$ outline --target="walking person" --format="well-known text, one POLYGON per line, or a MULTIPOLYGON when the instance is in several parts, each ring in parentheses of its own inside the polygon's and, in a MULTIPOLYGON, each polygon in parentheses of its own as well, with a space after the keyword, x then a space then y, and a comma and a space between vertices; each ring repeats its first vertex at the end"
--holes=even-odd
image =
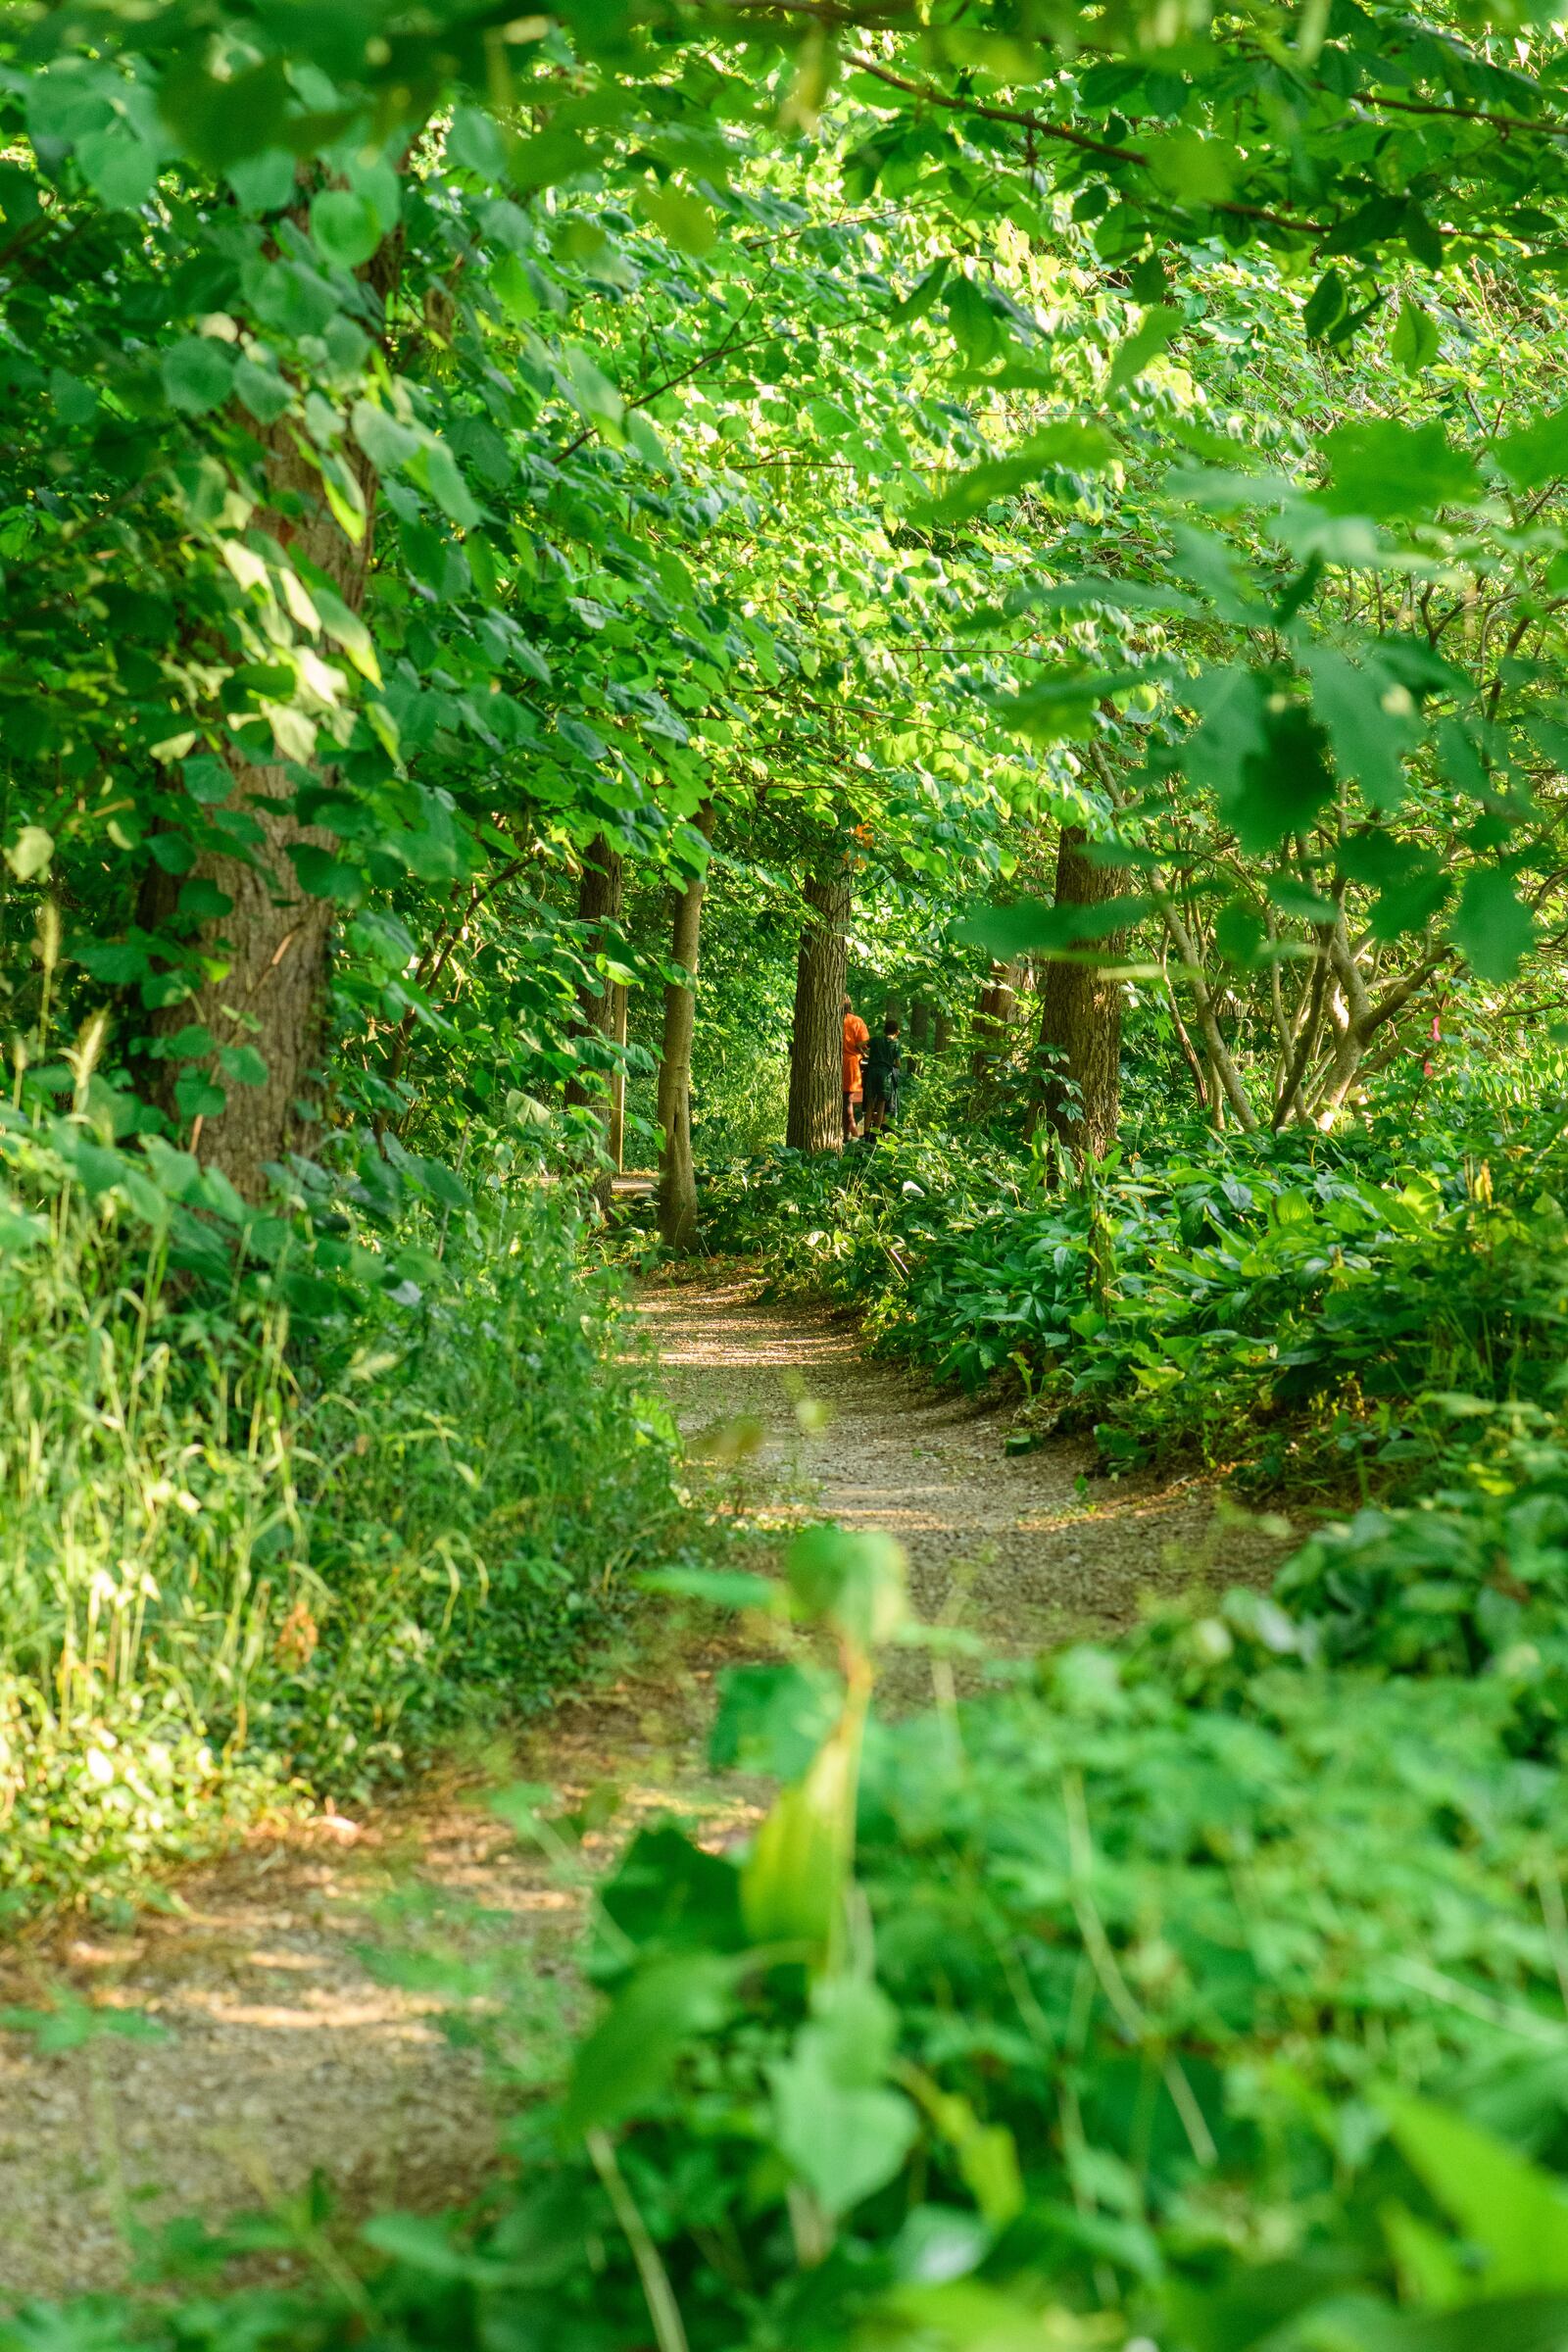
POLYGON ((856 1107, 862 1098, 861 1062, 864 1052, 870 1041, 868 1026, 854 1011, 851 999, 847 995, 843 1000, 843 1091, 844 1142, 852 1140, 858 1132, 855 1119, 856 1107))
POLYGON ((884 1021, 882 1035, 870 1043, 863 1066, 864 1128, 867 1135, 883 1131, 896 1116, 902 1066, 899 1020, 891 1015, 884 1021))

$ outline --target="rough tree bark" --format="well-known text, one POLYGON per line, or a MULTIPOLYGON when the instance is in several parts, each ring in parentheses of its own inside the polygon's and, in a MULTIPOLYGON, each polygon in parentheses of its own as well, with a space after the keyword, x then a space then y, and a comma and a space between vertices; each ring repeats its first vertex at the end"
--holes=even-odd
MULTIPOLYGON (((195 1026, 208 1032, 214 1045, 204 1056, 157 1059, 152 1065, 152 1099, 183 1124, 174 1090, 182 1073, 201 1074, 224 1094, 223 1106, 194 1116, 190 1142, 203 1163, 219 1168, 244 1197, 257 1200, 266 1188, 265 1166, 306 1144, 315 1121, 311 1099, 320 1054, 332 902, 302 891, 289 853, 297 847, 335 851, 335 837, 297 818, 295 783, 277 760, 250 765, 236 750, 225 757, 233 782, 223 811, 249 855, 206 851, 196 861, 193 877, 213 884, 228 904, 198 935, 205 967, 192 994, 156 1013, 150 1025, 156 1041, 195 1026), (265 1076, 249 1084, 222 1057, 248 1046, 266 1064, 265 1076)), ((255 430, 266 447, 269 505, 261 520, 282 547, 320 567, 351 612, 362 610, 370 556, 375 477, 366 463, 358 468, 368 515, 360 542, 352 541, 329 513, 318 474, 301 456, 287 426, 255 430)), ((327 764, 319 777, 329 787, 333 771, 327 764)))
POLYGON ((612 1041, 618 1051, 616 1063, 611 1077, 611 1096, 607 1137, 607 1148, 612 1171, 619 1174, 624 1168, 626 1078, 624 1052, 627 1041, 628 1011, 628 985, 623 982, 612 983, 612 1041))
POLYGON ((804 893, 809 912, 803 930, 799 955, 792 1039, 786 1143, 790 1148, 808 1152, 841 1150, 843 1145, 842 1006, 847 971, 851 881, 848 861, 839 859, 808 877, 804 893))
MULTIPOLYGON (((1081 1161, 1087 1153, 1102 1158, 1115 1141, 1118 1126, 1122 1003, 1120 987, 1096 965, 1054 959, 1046 963, 1041 986, 1041 1015, 1028 1104, 1027 1131, 1032 1138, 1041 1122, 1081 1161)), ((1054 904, 1094 908, 1123 892, 1126 868, 1094 862, 1086 854, 1087 836, 1081 827, 1063 826, 1058 846, 1054 904)), ((1120 954, 1125 935, 1115 933, 1097 944, 1110 956, 1120 954)))
MULTIPOLYGON (((702 906, 706 893, 706 870, 673 897, 670 959, 690 976, 685 983, 666 983, 662 1050, 658 1081, 657 1113, 662 1137, 661 1169, 658 1203, 660 1233, 667 1246, 680 1253, 691 1251, 696 1240, 698 1200, 692 1151, 690 1080, 702 906)), ((710 842, 713 827, 713 806, 705 802, 693 821, 710 842)))

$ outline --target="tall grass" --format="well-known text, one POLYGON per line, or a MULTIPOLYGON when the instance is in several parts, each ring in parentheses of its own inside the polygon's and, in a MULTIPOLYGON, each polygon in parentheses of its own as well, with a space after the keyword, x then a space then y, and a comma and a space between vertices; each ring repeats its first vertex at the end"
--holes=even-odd
POLYGON ((123 1150, 84 1103, 67 1117, 4 1114, 0 1146, 0 1903, 109 1890, 224 1836, 235 1819, 299 1784, 357 1792, 466 1717, 495 1718, 541 1701, 625 1590, 625 1571, 680 1541, 667 1436, 640 1396, 615 1291, 579 1275, 570 1210, 541 1187, 498 1173, 471 1209, 413 1208, 319 1253, 354 1284, 326 1282, 304 1230, 274 1219, 266 1260, 229 1234, 228 1274, 180 1272, 181 1219, 216 1226, 224 1201, 195 1171, 123 1150), (292 1325, 288 1298, 317 1291, 335 1302, 314 1327, 292 1325), (186 1187, 180 1201, 157 1188, 159 1172, 186 1187))

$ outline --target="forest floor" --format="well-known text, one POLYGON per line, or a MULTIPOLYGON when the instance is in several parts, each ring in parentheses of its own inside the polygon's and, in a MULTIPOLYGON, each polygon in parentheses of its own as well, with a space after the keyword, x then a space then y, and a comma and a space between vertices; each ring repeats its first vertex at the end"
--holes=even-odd
MULTIPOLYGON (((492 2011, 485 1972, 498 1963, 526 1990, 528 2061, 546 2080, 576 2002, 573 1955, 582 1896, 489 1810, 483 1792, 511 1775, 557 1788, 568 1802, 606 1781, 621 1791, 615 1827, 584 1844, 590 1868, 639 1820, 668 1808, 719 1839, 756 1815, 757 1788, 704 1770, 713 1675, 737 1650, 737 1633, 661 1614, 643 1625, 628 1656, 515 1742, 354 1822, 330 1814, 277 1826, 170 1889, 170 1904, 112 1929, 56 1922, 0 1957, 0 2008, 65 2011, 88 2029, 75 2046, 47 2052, 27 2031, 0 2034, 0 2302, 121 2285, 130 2271, 129 2239, 179 2214, 210 2220, 294 2196, 319 2167, 350 2220, 372 2209, 428 2210, 465 2201, 494 2165, 492 2073, 481 2047, 443 2032, 453 1968, 466 1972, 474 2023, 492 2011), (156 2040, 101 2030, 128 2014, 152 2021, 156 2040)), ((1026 1652, 1053 1636, 1114 1631, 1150 1593, 1267 1578, 1280 1554, 1280 1525, 1242 1519, 1194 1477, 1093 1479, 1088 1446, 1065 1438, 1009 1457, 999 1413, 943 1396, 859 1352, 853 1327, 819 1308, 763 1301, 744 1269, 714 1270, 647 1288, 642 1309, 659 1350, 662 1385, 718 1503, 765 1535, 816 1517, 896 1533, 907 1548, 917 1613, 969 1626, 1002 1651, 1026 1652)), ((918 1699, 924 1666, 915 1651, 891 1680, 895 1704, 918 1699)))

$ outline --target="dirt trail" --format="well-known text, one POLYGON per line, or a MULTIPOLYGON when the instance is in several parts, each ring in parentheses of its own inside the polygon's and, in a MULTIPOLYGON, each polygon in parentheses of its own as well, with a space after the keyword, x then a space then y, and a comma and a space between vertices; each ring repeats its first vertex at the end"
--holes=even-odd
POLYGON ((762 1300, 748 1274, 731 1272, 648 1292, 642 1311, 657 1333, 664 1384, 689 1442, 752 1420, 764 1438, 755 1457, 759 1488, 795 1495, 811 1515, 897 1534, 909 1553, 914 1603, 921 1617, 956 1616, 1006 1650, 1030 1649, 1065 1634, 1101 1634, 1128 1624, 1145 1598, 1201 1584, 1257 1580, 1276 1564, 1279 1545, 1257 1524, 1218 1510, 1210 1482, 1143 1473, 1113 1482, 1097 1475, 1092 1445, 1063 1437, 1018 1456, 1004 1453, 1004 1416, 947 1395, 860 1352, 852 1324, 824 1309, 762 1300), (826 1408, 826 1426, 812 1433, 813 1405, 826 1408))
MULTIPOLYGON (((144 2013, 167 2031, 158 2042, 98 2034, 81 2046, 45 2056, 27 2034, 0 2033, 0 2302, 120 2284, 128 2269, 123 2227, 194 2212, 212 2221, 295 2191, 320 2166, 352 2217, 374 2206, 433 2207, 463 2200, 491 2164, 492 2121, 483 2060, 440 2032, 441 1995, 384 1983, 367 1954, 378 1938, 408 1936, 478 1967, 503 1950, 534 1987, 542 2062, 570 2008, 576 1899, 481 1806, 482 1786, 506 1776, 509 1760, 490 1760, 361 1824, 328 1818, 264 1838, 177 1886, 174 1908, 115 1930, 67 1927, 14 1947, 0 1961, 0 2007, 77 2004, 144 2013), (420 1928, 378 1926, 377 1905, 395 1891, 440 1915, 420 1928)), ((1059 1632, 1123 1624, 1144 1592, 1205 1576, 1260 1574, 1273 1551, 1254 1531, 1219 1528, 1210 1493, 1189 1482, 1086 1482, 1087 1452, 1068 1442, 1004 1458, 1000 1422, 862 1358, 847 1326, 813 1309, 761 1303, 745 1278, 725 1273, 650 1289, 642 1304, 661 1350, 664 1384, 693 1447, 746 1420, 760 1445, 727 1476, 764 1521, 818 1515, 898 1533, 909 1550, 918 1609, 957 1617, 1013 1650, 1059 1632)), ((700 1753, 718 1650, 689 1630, 674 1646, 612 1666, 589 1694, 557 1710, 509 1761, 516 1775, 572 1791, 614 1779, 633 1818, 671 1803, 720 1835, 746 1816, 747 1795, 704 1775, 700 1753)))

